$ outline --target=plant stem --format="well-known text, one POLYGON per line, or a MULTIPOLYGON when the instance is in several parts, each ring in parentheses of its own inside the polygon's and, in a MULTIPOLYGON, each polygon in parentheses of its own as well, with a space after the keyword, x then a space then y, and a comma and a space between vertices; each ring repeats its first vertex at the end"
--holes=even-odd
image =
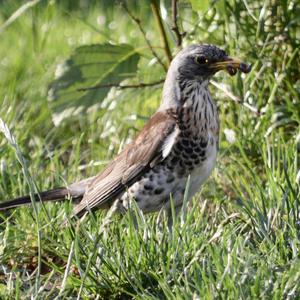
POLYGON ((146 33, 143 27, 142 28, 141 20, 133 15, 128 8, 125 2, 122 2, 123 7, 132 20, 138 25, 139 29, 143 35, 144 39, 146 42, 150 50, 154 57, 156 57, 156 58, 158 62, 163 68, 165 71, 166 73, 167 71, 167 67, 162 61, 156 52, 153 48, 151 44, 146 35, 146 33))
POLYGON ((161 84, 166 80, 164 79, 158 81, 147 83, 139 82, 141 83, 135 84, 123 85, 119 83, 115 83, 101 84, 90 87, 86 87, 77 89, 77 91, 84 91, 97 89, 101 88, 105 88, 116 87, 120 89, 137 88, 142 88, 149 87, 161 84))
POLYGON ((152 10, 157 22, 159 29, 161 38, 163 43, 163 47, 169 64, 170 64, 172 60, 172 56, 168 42, 166 33, 164 28, 157 1, 155 0, 151 0, 151 6, 152 10))
POLYGON ((181 48, 182 46, 182 38, 184 34, 182 33, 180 33, 177 21, 178 14, 177 7, 177 0, 172 0, 172 13, 173 25, 171 29, 174 31, 176 38, 176 43, 177 47, 181 48))

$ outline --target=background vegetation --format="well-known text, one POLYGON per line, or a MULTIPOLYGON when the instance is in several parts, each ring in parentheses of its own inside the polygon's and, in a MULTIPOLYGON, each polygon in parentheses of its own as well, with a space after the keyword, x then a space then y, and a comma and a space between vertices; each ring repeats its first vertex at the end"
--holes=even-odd
MULTIPOLYGON (((104 227, 105 211, 89 217, 78 228, 61 228, 60 224, 71 209, 70 203, 21 208, 0 215, 0 299, 40 298, 155 299, 198 299, 202 298, 247 299, 259 298, 296 299, 300 297, 300 227, 299 180, 300 64, 299 55, 300 33, 300 1, 213 1, 179 0, 177 24, 185 45, 202 42, 215 44, 254 65, 251 73, 246 76, 239 74, 233 78, 224 73, 217 74, 211 89, 219 108, 222 130, 218 166, 203 189, 194 197, 186 215, 178 219, 171 235, 164 224, 157 226, 157 214, 144 216, 137 209, 123 217, 114 216, 111 223, 104 227), (132 219, 135 214, 140 226, 135 230, 132 219)), ((96 173, 130 140, 159 105, 162 85, 134 88, 106 88, 82 91, 76 90, 100 84, 139 85, 163 80, 165 76, 164 66, 168 65, 167 44, 172 56, 178 51, 178 38, 174 30, 174 11, 171 1, 128 1, 127 6, 111 1, 27 1, 0 1, 0 117, 5 123, 0 123, 1 136, 0 141, 0 199, 3 200, 27 193, 63 185, 96 173), (157 4, 168 42, 164 44, 151 3, 157 4), (88 62, 92 67, 85 69, 78 65, 88 62), (96 48, 82 47, 97 43, 96 48)))

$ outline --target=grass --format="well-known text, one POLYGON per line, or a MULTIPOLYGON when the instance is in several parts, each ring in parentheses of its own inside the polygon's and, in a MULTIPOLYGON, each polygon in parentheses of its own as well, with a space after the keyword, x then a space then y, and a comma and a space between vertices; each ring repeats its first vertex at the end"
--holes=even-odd
MULTIPOLYGON (((159 227, 157 214, 144 216, 137 208, 124 216, 113 216, 111 222, 104 226, 106 211, 88 217, 79 227, 61 228, 60 224, 71 209, 71 203, 38 205, 35 215, 32 207, 24 207, 0 216, 0 298, 9 299, 33 298, 50 299, 56 298, 145 299, 232 299, 275 298, 296 299, 300 297, 299 220, 299 124, 300 120, 299 57, 300 32, 298 24, 300 8, 296 1, 272 3, 246 2, 232 1, 226 2, 220 1, 209 11, 193 12, 188 2, 180 2, 181 21, 187 33, 185 44, 202 41, 218 44, 234 55, 243 57, 253 64, 253 71, 246 76, 238 74, 234 79, 220 72, 215 80, 248 105, 257 108, 259 113, 254 113, 245 106, 232 102, 225 93, 213 86, 211 90, 218 104, 222 128, 220 150, 217 168, 202 189, 189 204, 185 220, 180 216, 175 222, 173 232, 168 232, 165 218, 159 227), (224 132, 231 133, 233 138, 228 138, 224 132)), ((100 43, 108 41, 123 42, 144 49, 139 65, 139 78, 145 82, 164 77, 164 73, 158 64, 147 67, 152 56, 138 30, 125 13, 117 7, 105 5, 104 0, 101 5, 71 8, 69 3, 42 2, 30 9, 1 33, 0 64, 0 116, 9 127, 0 140, 0 196, 3 200, 37 190, 44 190, 93 175, 131 139, 159 104, 161 86, 146 89, 115 92, 105 100, 98 110, 66 120, 58 127, 53 126, 51 107, 47 101, 47 88, 54 76, 56 66, 69 56, 74 48, 83 44, 100 43), (15 138, 20 152, 10 145, 11 134, 15 138)), ((155 21, 149 17, 144 25, 160 56, 166 61, 157 37, 155 21)), ((17 1, 0 3, 0 19, 3 23, 21 4, 17 1)), ((150 12, 146 2, 140 7, 130 7, 140 17, 150 12)), ((175 42, 168 31, 171 48, 175 49, 175 42)))

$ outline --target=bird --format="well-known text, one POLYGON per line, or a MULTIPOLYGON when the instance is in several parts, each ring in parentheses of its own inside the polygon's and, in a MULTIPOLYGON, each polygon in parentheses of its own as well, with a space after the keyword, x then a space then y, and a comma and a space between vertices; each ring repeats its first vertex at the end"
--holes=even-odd
MULTIPOLYGON (((98 209, 108 209, 114 207, 115 211, 126 212, 130 207, 133 200, 144 213, 163 210, 170 216, 172 199, 176 214, 182 206, 188 178, 189 182, 188 199, 194 195, 208 178, 215 166, 219 147, 219 135, 220 127, 217 107, 209 91, 209 81, 219 70, 226 70, 232 77, 239 70, 244 73, 250 72, 251 65, 229 56, 225 51, 214 45, 206 44, 193 44, 180 50, 170 64, 163 87, 161 104, 133 141, 128 145, 97 175, 66 186, 39 193, 35 197, 36 201, 56 201, 70 199, 79 202, 73 209, 71 217, 81 217, 88 212, 98 209)), ((15 199, 0 203, 0 211, 31 203, 30 196, 23 196, 15 199)))

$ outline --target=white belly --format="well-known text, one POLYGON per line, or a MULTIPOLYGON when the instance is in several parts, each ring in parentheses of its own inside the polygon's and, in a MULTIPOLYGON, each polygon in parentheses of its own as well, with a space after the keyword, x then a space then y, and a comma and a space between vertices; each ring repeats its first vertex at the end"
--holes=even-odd
MULTIPOLYGON (((121 198, 124 207, 128 208, 131 199, 135 199, 140 209, 146 213, 156 211, 163 207, 168 207, 170 198, 171 194, 176 208, 181 205, 186 187, 186 182, 189 174, 185 174, 184 177, 172 176, 174 178, 172 181, 168 181, 168 179, 173 171, 168 170, 166 166, 161 165, 155 172, 151 170, 147 173, 138 181, 128 188, 128 189, 121 198)), ((213 143, 209 145, 207 149, 206 159, 194 169, 190 175, 189 198, 193 196, 199 190, 201 186, 207 179, 215 166, 217 153, 216 139, 214 137, 213 143)))

